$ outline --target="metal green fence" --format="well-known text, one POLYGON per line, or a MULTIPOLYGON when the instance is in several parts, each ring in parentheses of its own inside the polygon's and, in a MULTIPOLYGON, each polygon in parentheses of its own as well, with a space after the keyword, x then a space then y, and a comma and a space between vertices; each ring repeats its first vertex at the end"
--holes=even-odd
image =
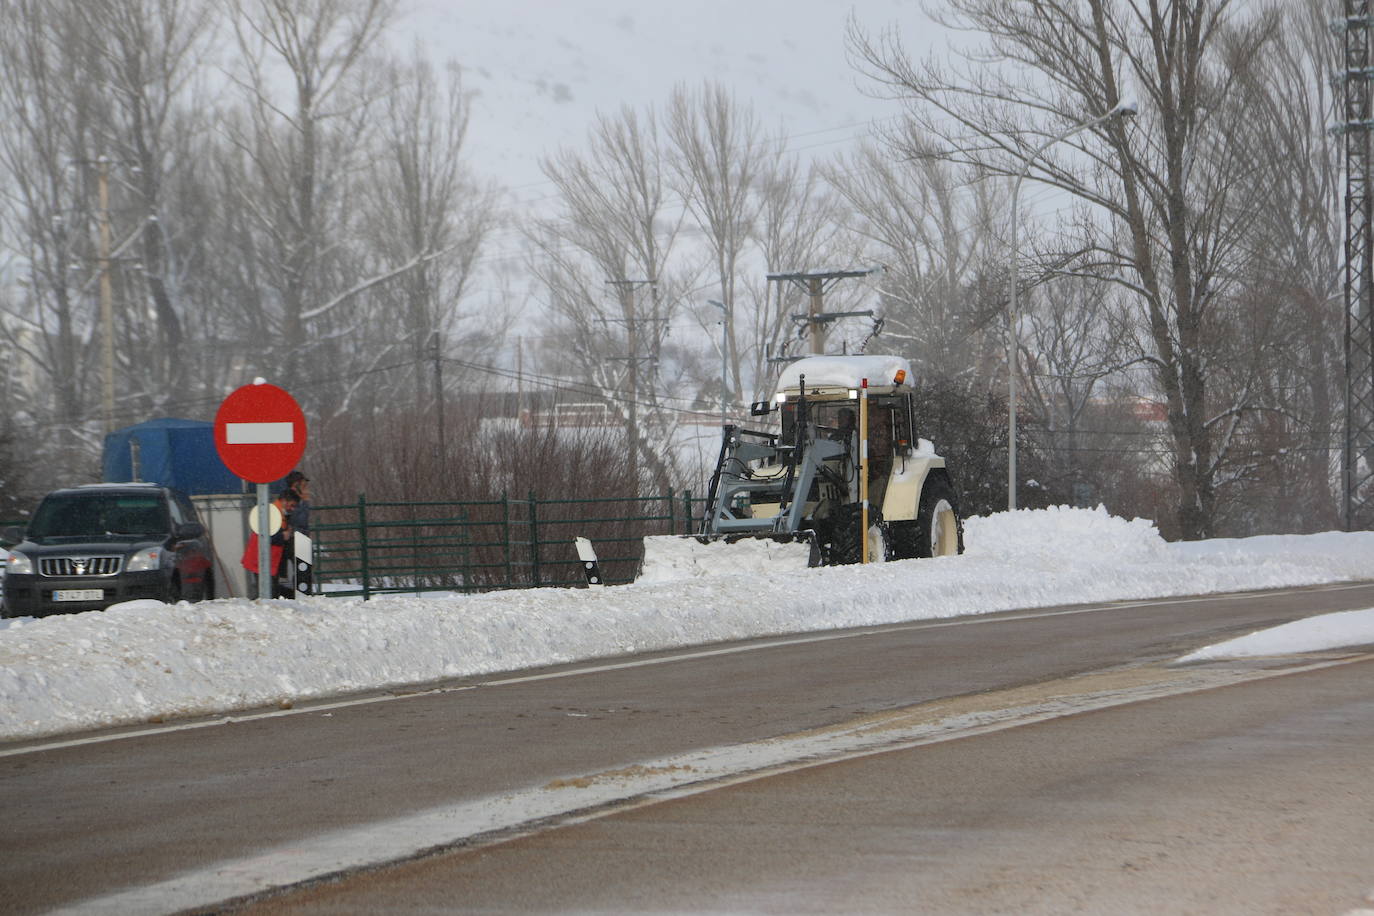
POLYGON ((513 588, 580 585, 586 581, 574 548, 574 537, 589 537, 597 552, 605 582, 613 585, 632 581, 642 557, 642 538, 649 535, 692 533, 705 500, 692 498, 690 491, 668 492, 660 496, 569 499, 511 498, 480 501, 371 502, 361 493, 355 503, 312 507, 311 535, 314 541, 314 577, 317 590, 330 594, 371 596, 379 593, 447 591, 474 592, 513 588))

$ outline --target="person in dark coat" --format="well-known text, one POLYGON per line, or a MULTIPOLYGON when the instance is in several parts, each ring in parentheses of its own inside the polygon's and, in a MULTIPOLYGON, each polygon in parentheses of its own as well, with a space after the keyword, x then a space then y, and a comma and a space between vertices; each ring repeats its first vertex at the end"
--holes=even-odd
POLYGON ((309 536, 310 532, 310 480, 301 470, 293 470, 285 479, 286 488, 292 490, 297 494, 299 502, 292 518, 293 529, 309 536))

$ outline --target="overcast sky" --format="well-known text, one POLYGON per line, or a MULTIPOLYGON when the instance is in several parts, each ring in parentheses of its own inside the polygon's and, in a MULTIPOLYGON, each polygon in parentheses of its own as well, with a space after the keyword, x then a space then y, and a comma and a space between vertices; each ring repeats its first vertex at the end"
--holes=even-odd
POLYGON ((822 153, 843 150, 866 131, 869 120, 896 115, 896 105, 863 95, 844 53, 846 19, 853 10, 872 29, 899 22, 909 48, 920 53, 928 44, 930 27, 916 3, 905 0, 859 0, 853 4, 828 0, 696 0, 689 4, 647 3, 621 0, 413 0, 400 31, 417 36, 435 61, 454 60, 463 67, 466 87, 477 95, 468 138, 468 157, 474 168, 511 186, 524 201, 549 191, 537 164, 539 156, 560 145, 581 146, 596 111, 616 112, 623 103, 639 108, 663 104, 675 84, 717 80, 732 88, 740 100, 751 102, 766 127, 780 129, 792 139, 791 148, 822 153))

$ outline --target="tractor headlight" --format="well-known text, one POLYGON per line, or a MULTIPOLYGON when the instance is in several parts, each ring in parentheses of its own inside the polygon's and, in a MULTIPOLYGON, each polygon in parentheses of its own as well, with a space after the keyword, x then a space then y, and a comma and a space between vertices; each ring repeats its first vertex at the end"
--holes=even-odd
POLYGON ((6 557, 6 574, 32 574, 34 570, 32 560, 24 554, 14 551, 8 551, 6 557))
POLYGON ((136 553, 130 557, 126 569, 131 572, 157 570, 160 566, 163 548, 159 547, 151 547, 136 553))

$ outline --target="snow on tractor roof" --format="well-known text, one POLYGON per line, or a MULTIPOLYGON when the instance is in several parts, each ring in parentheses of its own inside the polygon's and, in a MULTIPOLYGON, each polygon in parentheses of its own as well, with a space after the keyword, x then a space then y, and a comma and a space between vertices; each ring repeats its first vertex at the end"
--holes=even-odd
POLYGON ((909 386, 915 383, 909 361, 905 358, 894 356, 864 356, 821 356, 809 357, 793 362, 784 368, 778 383, 779 391, 798 391, 803 375, 808 390, 819 388, 858 388, 864 379, 868 380, 869 387, 893 387, 899 371, 903 373, 901 384, 909 386))

